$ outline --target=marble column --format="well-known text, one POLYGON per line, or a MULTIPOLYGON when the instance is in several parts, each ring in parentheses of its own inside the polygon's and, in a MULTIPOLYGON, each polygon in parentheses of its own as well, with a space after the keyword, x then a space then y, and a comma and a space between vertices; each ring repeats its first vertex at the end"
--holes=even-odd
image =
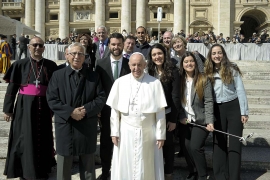
POLYGON ((121 32, 125 29, 128 34, 131 30, 131 0, 124 0, 123 2, 122 0, 121 13, 121 32))
POLYGON ((102 25, 106 26, 105 21, 105 0, 96 0, 95 3, 95 31, 96 31, 98 27, 102 25))
POLYGON ((69 36, 69 1, 65 0, 60 0, 59 18, 59 38, 63 39, 69 36))
POLYGON ((137 0, 136 3, 136 28, 140 26, 142 26, 146 28, 146 1, 144 0, 137 0))
POLYGON ((218 7, 219 12, 218 21, 218 32, 215 32, 215 34, 218 34, 223 33, 224 37, 228 37, 227 36, 231 37, 233 33, 233 27, 234 15, 235 13, 233 9, 235 9, 230 7, 234 5, 235 4, 230 1, 219 0, 218 7), (228 13, 229 12, 231 13, 228 13))
POLYGON ((1 6, 0 11, 0 15, 3 15, 2 8, 2 0, 0 0, 0 8, 1 6))
POLYGON ((34 6, 34 1, 32 0, 25 0, 25 25, 29 27, 33 28, 34 20, 34 11, 35 13, 34 6))
POLYGON ((175 0, 174 3, 174 26, 173 33, 175 34, 179 32, 180 32, 181 29, 185 30, 185 15, 186 17, 185 9, 186 11, 185 1, 181 0, 175 0))
POLYGON ((37 35, 40 36, 45 42, 45 1, 43 0, 35 0, 35 30, 39 32, 41 34, 37 35))
POLYGON ((190 31, 189 29, 190 21, 190 0, 186 0, 186 27, 185 34, 188 35, 190 31))

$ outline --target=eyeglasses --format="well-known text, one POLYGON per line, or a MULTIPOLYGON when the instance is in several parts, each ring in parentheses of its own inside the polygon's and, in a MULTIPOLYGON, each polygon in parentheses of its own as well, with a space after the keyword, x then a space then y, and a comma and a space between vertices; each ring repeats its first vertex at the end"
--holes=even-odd
POLYGON ((72 55, 74 57, 77 55, 80 57, 84 56, 85 54, 81 52, 72 52, 68 54, 72 55))
POLYGON ((40 44, 37 43, 33 44, 29 44, 36 48, 38 46, 40 47, 38 48, 43 48, 44 46, 44 44, 40 44))
POLYGON ((80 41, 84 41, 82 40, 88 41, 88 39, 82 38, 81 37, 80 41))

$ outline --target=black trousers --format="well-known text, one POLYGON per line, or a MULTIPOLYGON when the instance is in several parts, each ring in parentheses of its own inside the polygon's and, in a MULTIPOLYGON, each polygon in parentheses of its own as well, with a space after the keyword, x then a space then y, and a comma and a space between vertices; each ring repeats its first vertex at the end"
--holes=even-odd
MULTIPOLYGON (((164 166, 164 173, 167 174, 171 174, 173 173, 174 163, 174 155, 175 149, 173 140, 174 132, 175 131, 166 131, 166 139, 164 143, 163 150, 163 155, 165 163, 164 166)), ((170 113, 166 114, 166 123, 168 123, 170 119, 170 113)))
MULTIPOLYGON (((229 147, 227 147, 227 135, 221 134, 223 133, 214 132, 214 138, 213 161, 213 169, 215 178, 219 180, 240 180, 241 156, 242 144, 240 143, 238 138, 233 137, 229 137, 229 147)), ((234 100, 226 103, 219 104, 215 103, 215 113, 216 121, 214 124, 215 129, 227 132, 241 137, 243 130, 243 125, 241 121, 241 116, 239 103, 238 98, 234 100)))
POLYGON ((25 48, 20 48, 20 50, 18 60, 22 59, 21 58, 22 53, 24 53, 26 59, 27 55, 27 47, 25 48))
POLYGON ((207 165, 205 157, 204 148, 205 143, 207 136, 208 138, 209 133, 206 129, 201 127, 195 126, 188 124, 189 125, 185 125, 184 130, 185 143, 184 150, 184 154, 188 167, 189 172, 192 173, 198 172, 199 177, 203 177, 207 175, 208 175, 207 170, 207 165))
POLYGON ((101 120, 101 124, 100 133, 101 131, 100 138, 100 155, 102 167, 102 174, 106 176, 109 175, 110 170, 111 166, 112 155, 113 151, 113 145, 110 133, 110 117, 102 114, 101 120))
POLYGON ((16 48, 12 48, 13 53, 12 56, 12 60, 16 60, 16 48))

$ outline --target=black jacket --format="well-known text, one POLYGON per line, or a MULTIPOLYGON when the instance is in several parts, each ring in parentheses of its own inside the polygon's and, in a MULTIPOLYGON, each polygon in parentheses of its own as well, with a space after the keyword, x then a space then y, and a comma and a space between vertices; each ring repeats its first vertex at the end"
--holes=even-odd
POLYGON ((97 131, 97 123, 98 119, 97 114, 100 112, 104 105, 106 100, 99 75, 96 72, 90 71, 84 65, 80 72, 81 74, 80 80, 76 89, 72 88, 73 75, 74 71, 69 66, 55 72, 52 77, 47 90, 47 99, 49 106, 55 115, 55 124, 56 146, 57 153, 64 156, 87 154, 93 153, 96 151, 97 131), (70 117, 74 109, 83 105, 86 110, 86 115, 81 121, 77 121, 70 117))

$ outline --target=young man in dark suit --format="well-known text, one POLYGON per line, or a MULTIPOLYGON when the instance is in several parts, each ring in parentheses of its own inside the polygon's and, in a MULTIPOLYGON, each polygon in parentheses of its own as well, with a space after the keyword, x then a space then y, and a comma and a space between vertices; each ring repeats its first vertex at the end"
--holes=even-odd
POLYGON ((108 57, 110 53, 110 51, 108 47, 108 40, 109 42, 107 28, 104 26, 99 26, 97 29, 97 35, 99 39, 99 41, 93 44, 93 49, 95 56, 96 61, 90 63, 94 65, 93 67, 96 67, 96 62, 100 59, 108 57))
MULTIPOLYGON (((128 63, 128 59, 122 57, 122 53, 124 45, 124 39, 121 33, 114 33, 110 36, 108 45, 110 52, 110 56, 99 60, 97 62, 95 71, 99 73, 104 90, 106 95, 106 100, 110 92, 112 86, 114 82, 117 78, 130 73, 131 72, 128 63)), ((111 161, 112 157, 113 145, 110 134, 110 119, 111 109, 109 106, 105 105, 101 112, 100 122, 101 122, 100 150, 100 154, 102 167, 102 175, 97 179, 103 180, 107 180, 110 175, 111 161)))

